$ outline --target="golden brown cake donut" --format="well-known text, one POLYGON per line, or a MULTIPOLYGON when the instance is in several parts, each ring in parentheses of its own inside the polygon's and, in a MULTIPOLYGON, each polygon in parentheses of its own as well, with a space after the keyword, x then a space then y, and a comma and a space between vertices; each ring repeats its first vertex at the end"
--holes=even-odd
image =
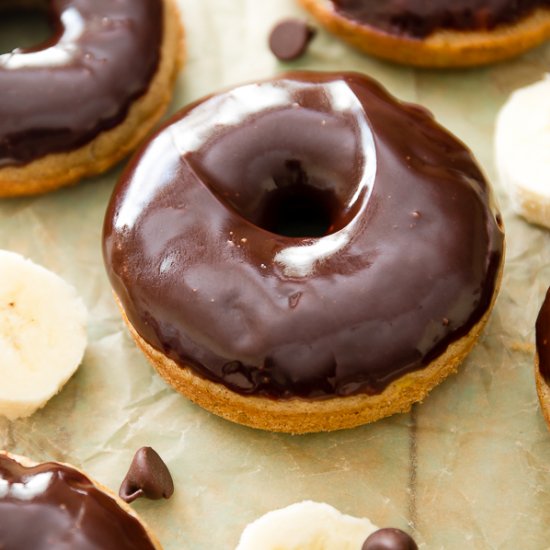
POLYGON ((72 466, 57 462, 38 464, 27 458, 0 451, 0 547, 7 550, 24 549, 43 549, 70 550, 81 548, 92 550, 104 550, 112 548, 119 550, 162 550, 161 545, 151 531, 131 508, 111 491, 72 466))
MULTIPOLYGON (((46 7, 54 26, 52 38, 37 47, 0 55, 0 198, 44 193, 107 170, 137 146, 163 114, 171 98, 173 86, 183 58, 182 28, 175 0, 99 0, 92 3, 82 0, 51 0, 30 3, 37 9, 46 7)), ((1 6, 0 10, 9 9, 18 3, 8 3, 1 6)))
POLYGON ((269 430, 298 433, 340 429, 360 425, 408 409, 457 368, 475 342, 487 320, 498 289, 503 258, 504 236, 488 185, 468 149, 436 123, 428 112, 417 106, 400 103, 370 79, 355 73, 299 73, 237 87, 197 102, 177 114, 136 156, 116 187, 104 223, 104 256, 111 283, 132 335, 159 372, 176 389, 206 409, 238 423, 269 430))
POLYGON ((310 0, 297 1, 331 32, 362 51, 394 62, 421 67, 464 67, 481 65, 499 61, 516 56, 550 39, 550 2, 546 0, 442 0, 435 1, 419 0, 310 0))

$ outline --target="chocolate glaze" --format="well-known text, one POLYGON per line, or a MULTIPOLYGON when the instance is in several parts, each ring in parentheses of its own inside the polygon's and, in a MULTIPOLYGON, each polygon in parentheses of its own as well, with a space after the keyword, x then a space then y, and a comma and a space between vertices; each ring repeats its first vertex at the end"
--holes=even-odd
POLYGON ((539 369, 542 376, 546 381, 548 383, 550 383, 550 287, 546 294, 545 299, 541 307, 536 323, 536 346, 539 362, 539 369))
POLYGON ((102 132, 117 126, 125 118, 132 103, 146 92, 158 66, 162 35, 163 9, 161 0, 51 0, 45 3, 52 23, 53 36, 48 41, 33 48, 0 55, 0 166, 25 164, 51 153, 68 152, 85 145, 102 132))
POLYGON ((462 31, 475 30, 490 30, 499 25, 512 24, 531 13, 538 8, 550 8, 550 0, 382 0, 331 0, 335 10, 348 18, 390 33, 404 34, 419 38, 423 38, 440 29, 450 29, 462 31))
MULTIPOLYGON (((380 86, 359 74, 293 73, 271 81, 241 87, 206 99, 180 112, 136 157, 122 177, 112 197, 104 226, 104 255, 109 277, 132 325, 147 342, 180 364, 239 393, 285 398, 296 396, 311 398, 381 392, 392 381, 431 362, 479 321, 491 302, 503 253, 503 236, 486 181, 467 148, 437 124, 425 110, 396 102, 380 86), (329 234, 322 237, 287 237, 264 230, 267 210, 287 189, 304 187, 331 201, 329 234)), ((320 208, 316 197, 311 207, 320 208)))
POLYGON ((95 487, 87 477, 73 468, 56 463, 45 463, 28 469, 5 455, 0 454, 0 549, 5 550, 73 550, 77 549, 96 550, 155 550, 153 544, 139 521, 120 508, 116 501, 95 487))

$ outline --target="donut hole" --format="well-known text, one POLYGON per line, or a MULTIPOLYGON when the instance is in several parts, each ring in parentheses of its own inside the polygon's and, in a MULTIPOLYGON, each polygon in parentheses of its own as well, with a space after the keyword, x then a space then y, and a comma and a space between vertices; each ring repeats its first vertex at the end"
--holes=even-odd
MULTIPOLYGON (((195 176, 218 196, 220 202, 233 212, 259 228, 286 238, 320 238, 340 231, 355 217, 368 194, 365 161, 367 145, 363 142, 362 130, 354 114, 334 110, 320 102, 327 98, 315 88, 307 88, 290 107, 262 110, 248 122, 225 127, 219 123, 212 131, 213 137, 198 150, 187 153, 186 158, 195 176)), ((234 118, 236 100, 228 101, 229 105, 225 110, 217 105, 222 121, 234 118)), ((203 119, 199 118, 188 125, 195 127, 204 124, 203 119)), ((181 150, 188 146, 182 141, 181 150)), ((375 156, 369 149, 368 157, 375 156)), ((268 88, 268 96, 274 91, 268 88)))
POLYGON ((0 54, 10 53, 17 49, 33 49, 38 46, 45 43, 55 35, 55 28, 51 21, 46 4, 35 9, 14 7, 0 8, 0 54))
POLYGON ((301 238, 307 237, 312 238, 321 237, 330 233, 333 219, 333 207, 334 199, 330 191, 324 191, 308 185, 296 184, 286 187, 280 188, 269 194, 264 209, 264 214, 260 219, 258 225, 270 232, 286 237, 301 238))

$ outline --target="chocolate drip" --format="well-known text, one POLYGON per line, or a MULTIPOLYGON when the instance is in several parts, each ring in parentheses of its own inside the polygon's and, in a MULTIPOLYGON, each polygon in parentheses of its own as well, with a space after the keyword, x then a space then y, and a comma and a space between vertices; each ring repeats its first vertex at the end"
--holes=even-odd
MULTIPOLYGON (((282 398, 299 397, 314 398, 382 392, 393 380, 427 365, 476 325, 490 306, 503 253, 503 235, 486 181, 467 148, 437 124, 424 110, 397 102, 375 83, 359 74, 292 73, 275 80, 244 86, 206 99, 179 113, 150 143, 124 174, 114 193, 105 221, 104 254, 109 277, 131 323, 148 343, 182 365, 239 393, 282 398), (293 189, 311 189, 311 197, 330 198, 330 208, 322 208, 324 236, 302 227, 298 238, 270 232, 286 224, 265 214, 271 205, 280 213, 278 198, 293 189)), ((320 208, 315 198, 313 218, 320 208)))
POLYGON ((0 55, 0 166, 25 164, 51 153, 70 152, 88 143, 101 133, 118 125, 124 120, 132 103, 146 92, 158 66, 162 36, 163 9, 160 0, 52 0, 46 3, 53 26, 53 37, 45 43, 33 48, 0 55))
POLYGON ((346 17, 389 33, 409 35, 418 38, 423 38, 440 29, 449 29, 461 31, 490 30, 499 25, 512 24, 531 13, 538 8, 550 8, 550 0, 382 0, 332 0, 335 10, 346 17))
POLYGON ((120 508, 116 501, 97 488, 85 475, 70 467, 56 463, 47 463, 28 468, 0 453, 0 547, 4 550, 74 550, 80 548, 103 550, 109 549, 126 550, 155 550, 153 544, 139 521, 120 508))

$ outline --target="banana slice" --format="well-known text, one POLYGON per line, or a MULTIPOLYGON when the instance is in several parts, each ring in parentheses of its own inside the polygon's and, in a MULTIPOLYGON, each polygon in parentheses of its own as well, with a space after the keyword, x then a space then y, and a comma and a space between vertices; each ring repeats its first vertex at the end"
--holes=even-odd
POLYGON ((337 510, 328 504, 305 501, 266 514, 247 526, 243 532, 237 550, 360 550, 367 537, 379 529, 367 519, 354 517, 342 514, 337 510))
POLYGON ((85 328, 87 315, 85 306, 73 288, 58 276, 15 253, 0 250, 0 414, 11 420, 31 415, 57 393, 76 370, 82 360, 87 341, 85 328))
POLYGON ((550 74, 544 80, 515 92, 502 109, 498 117, 495 136, 496 162, 501 182, 510 195, 514 209, 530 222, 550 227, 550 74))

